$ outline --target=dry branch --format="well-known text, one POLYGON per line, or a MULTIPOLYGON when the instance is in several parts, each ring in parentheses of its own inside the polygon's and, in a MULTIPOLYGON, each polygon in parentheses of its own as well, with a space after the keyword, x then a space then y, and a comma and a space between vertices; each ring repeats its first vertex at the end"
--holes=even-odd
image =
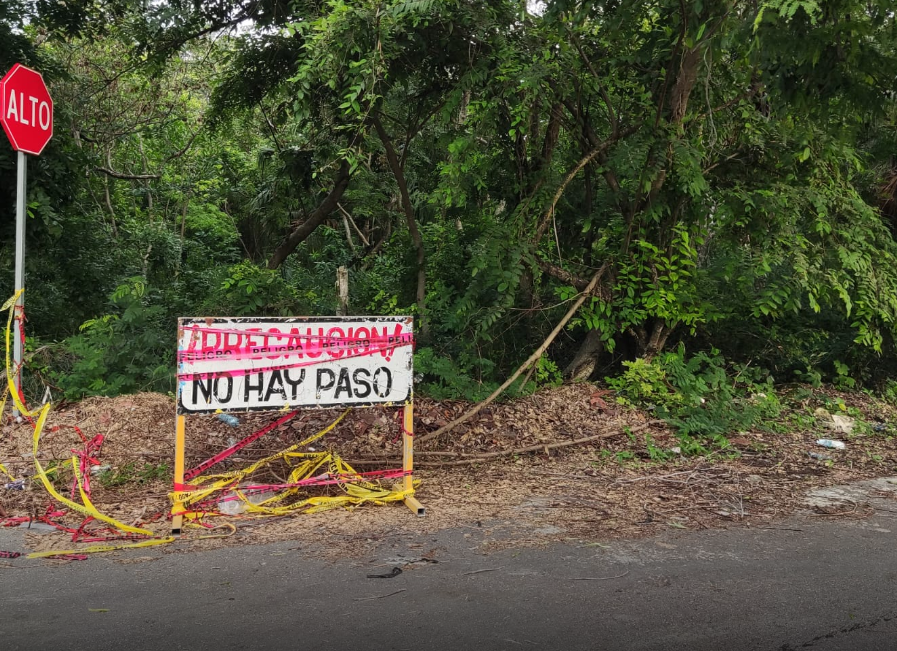
POLYGON ((95 167, 94 170, 113 178, 125 180, 149 180, 161 178, 159 174, 131 174, 123 173, 102 167, 95 167))
POLYGON ((277 247, 273 253, 268 263, 268 269, 277 269, 286 259, 335 209, 349 184, 351 174, 348 162, 343 160, 334 180, 334 187, 315 209, 308 216, 304 222, 295 226, 292 230, 277 247))
POLYGON ((656 420, 632 427, 608 430, 595 435, 578 439, 547 444, 537 444, 521 448, 474 455, 453 461, 429 462, 417 462, 416 465, 423 467, 432 467, 466 465, 495 459, 503 457, 524 454, 532 452, 544 451, 584 444, 626 433, 636 433, 655 425, 662 425, 665 421, 656 420))
POLYGON ((536 350, 507 380, 486 399, 455 420, 436 430, 416 438, 416 442, 421 443, 436 438, 453 429, 458 425, 468 420, 497 398, 504 391, 530 366, 538 360, 587 298, 591 296, 600 279, 607 269, 608 266, 606 262, 594 275, 579 297, 541 345, 536 350))

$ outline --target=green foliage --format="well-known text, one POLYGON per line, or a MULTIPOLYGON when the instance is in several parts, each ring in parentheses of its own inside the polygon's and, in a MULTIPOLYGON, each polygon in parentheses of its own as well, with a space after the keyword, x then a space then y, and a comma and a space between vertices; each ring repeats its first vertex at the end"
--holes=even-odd
POLYGON ((112 395, 150 390, 167 391, 173 388, 173 347, 170 327, 174 324, 166 320, 163 307, 154 305, 143 278, 135 277, 117 288, 109 299, 112 312, 84 323, 79 333, 65 340, 54 354, 56 360, 51 375, 54 384, 60 387, 70 400, 89 395, 112 395))
POLYGON ((538 387, 552 387, 561 386, 563 379, 562 374, 556 363, 543 354, 537 361, 535 367, 534 378, 538 387))
MULTIPOLYGON (((605 265, 598 287, 520 391, 554 385, 587 330, 601 333, 604 373, 622 372, 617 385, 623 399, 664 410, 697 445, 757 421, 766 405, 749 397, 766 380, 733 370, 740 364, 766 367, 779 378, 833 383, 842 388, 889 387, 897 364, 897 175, 892 158, 897 110, 890 92, 897 61, 897 21, 891 0, 769 0, 757 3, 556 1, 531 14, 529 2, 342 1, 246 4, 237 0, 98 3, 74 0, 63 4, 8 2, 0 8, 0 60, 29 62, 46 72, 61 126, 48 149, 29 166, 28 315, 47 375, 70 396, 171 387, 176 317, 210 315, 325 315, 335 311, 335 269, 349 267, 351 311, 412 314, 428 327, 419 333, 420 389, 436 396, 482 398, 533 352, 598 268, 605 265), (345 192, 328 201, 343 160, 352 172, 345 192), (272 253, 295 245, 278 271, 267 269, 272 253), (683 341, 696 355, 663 352, 683 341)), ((12 286, 14 158, 0 150, 0 284, 12 286)))
POLYGON ((261 316, 284 316, 300 312, 297 292, 281 276, 279 272, 260 267, 248 261, 244 261, 229 268, 219 286, 209 297, 205 305, 205 311, 212 315, 261 316))
POLYGON ((677 350, 665 353, 652 360, 640 359, 624 363, 626 370, 619 377, 607 378, 608 385, 615 390, 621 403, 643 406, 653 410, 675 428, 681 440, 683 453, 707 453, 707 444, 720 448, 728 447, 727 435, 761 425, 767 419, 777 416, 781 409, 770 376, 743 366, 735 371, 716 350, 709 354, 701 352, 688 359, 681 343, 677 350))
POLYGON ((834 381, 836 387, 847 390, 856 388, 856 380, 850 376, 850 370, 847 365, 837 360, 833 361, 836 373, 836 377, 834 381))
POLYGON ((440 356, 430 347, 418 349, 414 356, 415 371, 424 377, 419 386, 423 393, 438 400, 453 399, 465 399, 478 402, 491 394, 498 385, 475 379, 477 373, 481 378, 484 371, 489 373, 489 360, 477 360, 466 357, 456 361, 444 356, 440 356))
POLYGON ((618 401, 622 404, 627 405, 670 406, 683 403, 683 396, 667 381, 667 370, 660 364, 641 357, 633 361, 629 361, 622 363, 626 369, 620 376, 612 378, 606 378, 608 385, 618 393, 618 401))
POLYGON ((893 406, 897 406, 897 380, 889 380, 883 389, 882 394, 883 399, 893 406))

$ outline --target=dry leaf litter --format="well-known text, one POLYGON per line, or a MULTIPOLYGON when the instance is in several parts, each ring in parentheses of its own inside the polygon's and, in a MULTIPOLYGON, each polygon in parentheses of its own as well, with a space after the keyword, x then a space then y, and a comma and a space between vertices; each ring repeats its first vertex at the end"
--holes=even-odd
MULTIPOLYGON (((457 527, 475 529, 483 551, 507 546, 544 545, 557 540, 590 541, 651 535, 666 529, 694 529, 733 526, 764 526, 797 510, 809 489, 895 473, 897 450, 894 445, 895 409, 864 395, 815 390, 811 397, 786 409, 779 420, 790 426, 739 433, 729 438, 733 447, 703 457, 650 459, 646 434, 657 449, 670 450, 680 443, 673 432, 644 412, 615 406, 612 397, 588 383, 562 386, 489 407, 439 441, 431 440, 416 448, 417 496, 428 510, 420 519, 398 504, 271 518, 244 516, 209 519, 214 524, 227 521, 237 526, 234 536, 199 538, 223 532, 189 529, 176 544, 156 548, 158 554, 291 540, 332 558, 362 554, 388 537, 426 534, 457 527), (846 451, 826 450, 815 445, 815 439, 832 434, 823 423, 801 428, 788 418, 836 400, 860 410, 865 429, 840 437, 848 443, 846 451), (468 463, 476 456, 537 447, 535 451, 468 463), (551 446, 599 435, 600 440, 564 447, 551 446), (831 461, 810 458, 809 452, 823 452, 831 461)), ((79 427, 88 438, 101 433, 106 437, 98 457, 110 477, 126 471, 130 480, 119 487, 94 475, 91 498, 102 513, 166 536, 173 460, 174 402, 165 395, 147 393, 113 398, 92 398, 53 410, 39 448, 44 467, 69 459, 80 442, 71 425, 79 427)), ((356 409, 328 437, 311 445, 315 450, 333 449, 360 470, 400 467, 401 452, 399 411, 394 409, 356 409)), ((211 415, 187 418, 187 465, 188 469, 274 420, 274 414, 239 414, 240 425, 232 428, 211 415)), ((339 411, 307 411, 247 447, 215 469, 235 469, 283 449, 329 424, 339 411)), ((17 478, 33 475, 32 427, 7 420, 0 428, 0 460, 17 478)), ((0 490, 0 517, 40 516, 51 501, 36 479, 24 491, 0 490)), ((415 405, 417 435, 434 430, 462 414, 470 406, 462 402, 437 402, 421 399, 415 405)), ((79 548, 66 533, 26 535, 26 543, 32 551, 79 548)), ((867 517, 870 511, 860 506, 851 510, 813 513, 821 517, 867 517)), ((154 558, 136 551, 113 553, 120 562, 146 562, 154 558)), ((76 514, 62 519, 75 528, 82 518, 76 514)), ((275 466, 267 480, 282 481, 275 466)))

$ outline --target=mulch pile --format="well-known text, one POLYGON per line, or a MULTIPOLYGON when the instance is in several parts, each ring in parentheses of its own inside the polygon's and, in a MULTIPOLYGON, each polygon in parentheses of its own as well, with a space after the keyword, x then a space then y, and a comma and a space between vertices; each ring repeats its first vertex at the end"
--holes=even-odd
MULTIPOLYGON (((655 534, 668 528, 691 529, 736 525, 764 526, 803 507, 804 495, 813 488, 895 473, 897 469, 897 414, 890 406, 861 394, 801 388, 802 393, 769 428, 730 436, 732 447, 698 459, 671 453, 657 460, 657 450, 669 451, 680 443, 673 432, 644 412, 615 406, 612 396, 590 384, 573 384, 491 406, 441 440, 431 440, 416 447, 416 477, 422 481, 417 495, 429 512, 419 519, 399 504, 276 518, 237 517, 214 519, 236 524, 235 536, 199 540, 202 531, 189 530, 178 544, 157 548, 165 553, 289 539, 316 545, 333 556, 357 553, 390 534, 431 532, 465 525, 486 533, 485 547, 541 544, 560 539, 584 541, 655 534), (808 416, 821 407, 856 410, 857 429, 850 435, 832 433, 821 411, 814 422, 808 416), (814 444, 821 437, 843 439, 847 450, 828 450, 814 444), (589 443, 566 446, 557 445, 599 436, 589 443), (810 458, 809 452, 821 453, 831 460, 810 458)), ((174 401, 168 396, 147 393, 113 398, 93 398, 53 410, 40 446, 40 460, 45 467, 70 458, 81 442, 71 425, 79 427, 86 437, 105 435, 92 485, 92 499, 100 511, 130 524, 146 526, 161 535, 167 534, 174 432, 174 401)), ((360 470, 400 467, 401 452, 399 409, 357 409, 330 435, 311 447, 333 449, 360 470)), ((233 428, 212 415, 187 418, 187 465, 188 469, 274 420, 274 414, 239 414, 240 424, 233 428)), ((246 448, 216 469, 234 469, 293 444, 331 423, 341 411, 306 411, 246 448)), ((6 416, 0 430, 0 460, 17 478, 33 475, 31 426, 14 423, 6 416)), ((45 513, 50 498, 37 480, 26 482, 25 490, 0 489, 0 519, 45 513)), ((416 435, 433 431, 465 412, 467 403, 420 400, 416 402, 416 435)), ((27 541, 35 550, 74 548, 66 534, 31 535, 27 541)), ((63 519, 76 527, 82 518, 76 514, 63 519)), ((60 482, 59 491, 68 495, 67 485, 60 482)))

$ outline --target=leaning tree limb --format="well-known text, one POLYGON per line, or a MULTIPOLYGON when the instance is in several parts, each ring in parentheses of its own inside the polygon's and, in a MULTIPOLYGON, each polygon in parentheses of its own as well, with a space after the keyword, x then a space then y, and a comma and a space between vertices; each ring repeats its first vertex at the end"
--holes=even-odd
POLYGON ((458 418, 444 426, 434 431, 414 438, 418 444, 438 437, 470 419, 492 402, 512 384, 527 368, 536 363, 541 356, 578 310, 587 298, 591 297, 594 289, 608 268, 608 263, 604 263, 594 275, 579 297, 539 347, 534 352, 504 383, 482 402, 476 405, 458 418))
POLYGON ((95 167, 94 171, 100 172, 112 178, 126 180, 149 180, 162 178, 159 174, 150 174, 146 173, 142 174, 131 174, 119 172, 114 170, 102 167, 95 167))
POLYGON ((619 140, 636 132, 640 128, 636 125, 623 130, 613 138, 606 140, 595 147, 579 161, 565 177, 555 193, 548 209, 541 218, 537 226, 534 240, 537 244, 544 235, 548 228, 554 215, 557 204, 569 184, 582 169, 594 159, 603 153, 619 140))
POLYGON ((333 188, 315 209, 308 216, 304 222, 295 226, 276 248, 268 262, 267 269, 278 269, 290 254, 335 210, 349 184, 351 174, 348 162, 343 160, 335 178, 333 188))

